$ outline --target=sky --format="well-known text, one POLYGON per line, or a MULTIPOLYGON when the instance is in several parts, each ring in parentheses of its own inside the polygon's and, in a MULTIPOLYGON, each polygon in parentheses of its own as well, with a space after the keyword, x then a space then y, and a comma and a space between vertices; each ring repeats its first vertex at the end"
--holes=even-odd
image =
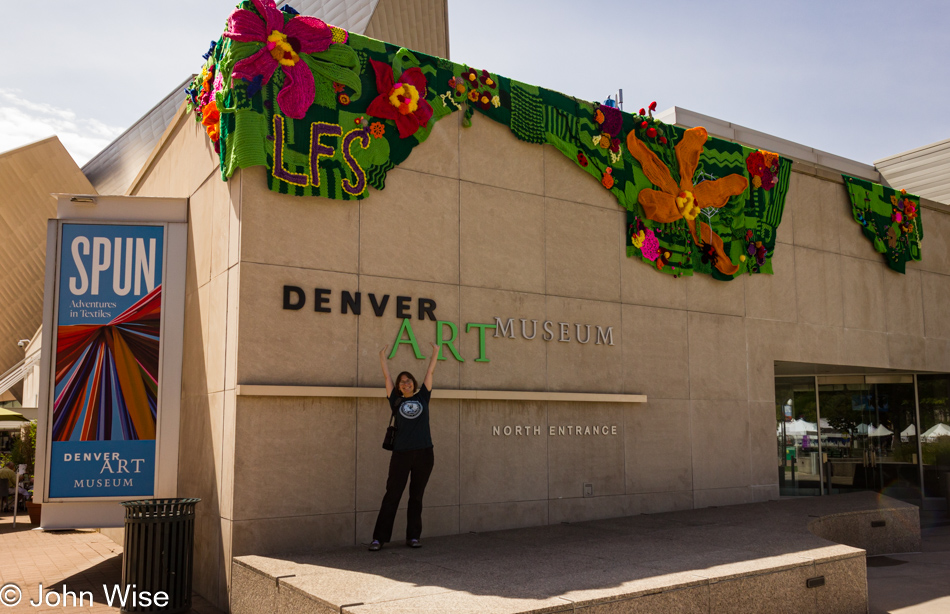
MULTIPOLYGON (((569 2, 565 0, 483 0, 472 2, 449 1, 450 59, 584 99, 601 101, 622 88, 626 111, 635 111, 655 100, 659 110, 677 106, 869 164, 878 159, 950 137, 950 3, 945 0, 791 0, 786 2, 693 0, 569 2)), ((77 162, 82 165, 149 110, 203 63, 201 55, 221 34, 236 0, 122 2, 51 0, 40 3, 5 1, 0 55, 0 153, 57 134, 77 162)))

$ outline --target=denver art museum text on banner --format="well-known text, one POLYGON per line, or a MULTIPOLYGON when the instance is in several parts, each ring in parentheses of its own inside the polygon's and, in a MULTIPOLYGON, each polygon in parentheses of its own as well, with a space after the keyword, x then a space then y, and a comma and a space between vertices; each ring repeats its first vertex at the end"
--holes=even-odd
POLYGON ((117 225, 63 224, 61 237, 55 343, 54 389, 52 406, 49 493, 50 498, 152 496, 155 488, 160 346, 165 228, 161 225, 117 225))

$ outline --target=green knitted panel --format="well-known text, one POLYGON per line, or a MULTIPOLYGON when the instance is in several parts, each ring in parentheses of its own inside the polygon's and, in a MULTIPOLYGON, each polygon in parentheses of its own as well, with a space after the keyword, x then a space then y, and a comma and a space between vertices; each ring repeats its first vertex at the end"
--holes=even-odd
POLYGON ((921 261, 921 242, 923 234, 919 197, 865 180, 842 174, 851 201, 853 218, 862 228, 864 235, 873 243, 875 250, 882 254, 889 267, 900 273, 905 273, 906 263, 912 260, 921 261))
MULTIPOLYGON (((506 126, 523 142, 552 145, 603 185, 627 212, 626 252, 660 271, 677 276, 701 272, 726 281, 744 273, 771 273, 771 259, 788 189, 791 162, 779 156, 659 122, 649 112, 625 113, 443 59, 409 50, 331 27, 334 42, 323 52, 299 54, 299 66, 308 68, 314 80, 313 102, 295 118, 279 106, 281 93, 295 88, 288 67, 277 66, 268 80, 233 77, 234 72, 255 58, 269 61, 263 42, 236 42, 224 35, 209 52, 207 61, 187 92, 197 120, 205 125, 220 155, 222 178, 228 178, 239 168, 266 165, 269 189, 280 193, 355 201, 369 196, 369 187, 384 189, 387 172, 404 161, 428 137, 436 121, 457 111, 464 112, 463 125, 469 125, 475 111, 506 126), (676 145, 692 151, 693 177, 682 178, 676 145), (417 107, 403 86, 407 83, 421 86, 417 107), (378 92, 378 68, 394 85, 378 92), (394 112, 418 120, 410 126, 394 112)), ((258 16, 253 3, 244 1, 238 8, 258 16)), ((918 243, 906 253, 920 255, 918 243)), ((287 12, 284 25, 295 17, 287 12)))

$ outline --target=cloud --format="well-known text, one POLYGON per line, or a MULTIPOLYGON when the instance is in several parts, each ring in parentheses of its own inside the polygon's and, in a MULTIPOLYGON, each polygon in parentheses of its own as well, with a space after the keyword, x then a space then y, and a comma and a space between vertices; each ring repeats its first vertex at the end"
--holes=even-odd
POLYGON ((18 90, 0 88, 0 153, 35 142, 53 135, 57 136, 71 155, 80 166, 103 149, 122 132, 124 128, 107 125, 95 119, 78 117, 73 111, 45 103, 32 102, 21 97, 18 90))

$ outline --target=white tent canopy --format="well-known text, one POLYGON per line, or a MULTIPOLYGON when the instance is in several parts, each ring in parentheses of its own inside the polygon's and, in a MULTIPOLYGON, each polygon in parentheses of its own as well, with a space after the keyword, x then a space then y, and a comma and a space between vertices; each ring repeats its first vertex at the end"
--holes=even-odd
POLYGON ((908 442, 910 438, 916 435, 916 428, 914 424, 912 424, 903 430, 900 434, 902 442, 908 442))
POLYGON ((894 432, 882 424, 878 426, 871 426, 868 430, 868 437, 879 437, 883 436, 892 435, 894 432))
POLYGON ((924 432, 921 436, 924 442, 934 442, 938 437, 950 436, 950 426, 943 423, 939 423, 924 432))

